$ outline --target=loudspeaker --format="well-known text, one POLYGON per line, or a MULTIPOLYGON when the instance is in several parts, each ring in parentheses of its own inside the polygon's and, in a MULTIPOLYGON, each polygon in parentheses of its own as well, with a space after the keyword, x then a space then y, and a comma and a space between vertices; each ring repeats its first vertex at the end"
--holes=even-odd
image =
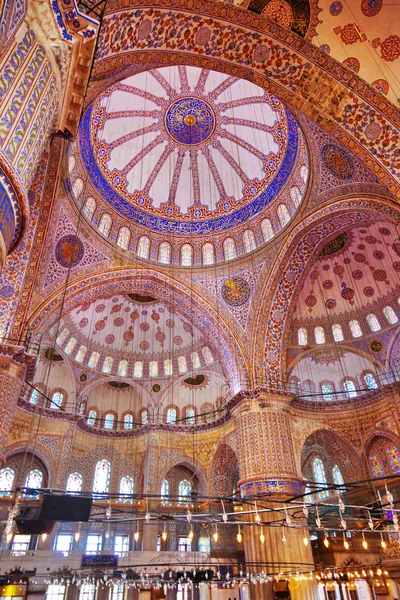
POLYGON ((290 599, 291 597, 289 585, 290 584, 286 581, 278 581, 273 583, 273 585, 274 595, 276 599, 282 598, 283 599, 290 599))
POLYGON ((83 522, 87 522, 89 519, 93 501, 91 497, 84 497, 68 495, 58 496, 59 495, 44 494, 41 506, 40 514, 39 518, 60 521, 83 522))
POLYGON ((50 534, 55 524, 55 520, 49 520, 40 517, 41 506, 32 507, 26 506, 20 509, 20 513, 16 520, 17 527, 20 534, 30 535, 31 534, 44 534, 42 533, 50 534))

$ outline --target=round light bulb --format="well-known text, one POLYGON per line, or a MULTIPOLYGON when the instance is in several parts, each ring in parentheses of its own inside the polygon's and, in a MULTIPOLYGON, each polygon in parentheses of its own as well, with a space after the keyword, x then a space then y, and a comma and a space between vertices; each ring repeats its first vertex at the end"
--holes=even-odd
POLYGON ((329 546, 329 541, 327 537, 325 537, 323 542, 326 548, 330 547, 329 546))
POLYGON ((217 532, 216 530, 213 534, 213 538, 214 542, 217 542, 219 538, 218 530, 217 532))
POLYGON ((346 539, 344 542, 344 546, 347 551, 349 548, 349 543, 346 539))
POLYGON ((368 544, 366 540, 364 538, 362 544, 362 545, 364 549, 368 549, 368 544))
POLYGON ((386 542, 382 539, 381 544, 381 546, 384 550, 387 546, 386 542))
POLYGON ((192 529, 189 532, 188 537, 191 542, 192 542, 192 541, 194 537, 194 533, 192 529))
POLYGON ((43 542, 47 539, 47 535, 48 535, 47 533, 43 533, 41 537, 41 538, 43 542))
POLYGON ((167 540, 167 532, 164 530, 162 533, 162 540, 165 541, 167 540))
POLYGON ((238 531, 236 538, 238 543, 241 543, 243 539, 243 537, 240 531, 238 531))
POLYGON ((377 575, 380 576, 382 573, 381 569, 378 569, 377 571, 377 575))
POLYGON ((139 539, 139 532, 137 529, 134 534, 134 539, 136 543, 139 539))
POLYGON ((260 535, 260 542, 263 544, 265 541, 265 536, 262 532, 260 535))
POLYGON ((372 531, 374 529, 374 525, 373 521, 371 517, 370 518, 369 516, 368 525, 372 531))
POLYGON ((76 542, 78 542, 80 538, 80 532, 78 531, 76 531, 74 535, 74 538, 76 542))

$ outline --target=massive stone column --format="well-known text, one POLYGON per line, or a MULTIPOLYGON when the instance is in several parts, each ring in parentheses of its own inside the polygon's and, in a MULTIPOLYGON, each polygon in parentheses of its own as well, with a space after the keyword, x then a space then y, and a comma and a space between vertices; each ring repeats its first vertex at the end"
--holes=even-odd
POLYGON ((23 385, 26 365, 23 360, 19 360, 18 356, 7 355, 7 348, 0 345, 0 467, 6 462, 5 451, 14 416, 15 408, 23 385))
MULTIPOLYGON (((281 395, 269 393, 263 389, 239 394, 239 403, 233 411, 236 427, 240 478, 239 485, 242 497, 261 498, 280 501, 302 492, 301 477, 297 470, 294 452, 290 410, 290 399, 281 395)), ((281 569, 285 571, 310 571, 313 561, 311 547, 303 544, 304 532, 299 522, 300 528, 284 527, 286 543, 282 542, 283 527, 259 526, 245 527, 244 538, 246 561, 250 563, 274 563, 276 564, 253 569, 260 572, 262 568, 268 574, 276 573, 281 569), (260 541, 261 527, 265 538, 264 544, 260 541)), ((318 600, 317 586, 314 580, 307 580, 296 583, 291 590, 292 600, 318 600)), ((273 598, 272 583, 270 584, 255 584, 251 592, 252 600, 268 600, 273 598)), ((262 522, 266 523, 279 520, 279 513, 261 513, 262 522)), ((277 502, 275 508, 282 508, 282 504, 277 502)))

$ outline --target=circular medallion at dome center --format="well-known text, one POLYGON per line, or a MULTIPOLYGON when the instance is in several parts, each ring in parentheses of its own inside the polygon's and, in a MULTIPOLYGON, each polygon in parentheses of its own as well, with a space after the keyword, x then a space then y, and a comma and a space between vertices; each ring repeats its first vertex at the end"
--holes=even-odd
POLYGON ((215 126, 215 116, 213 111, 209 104, 200 98, 190 97, 185 97, 177 100, 170 105, 165 114, 165 126, 168 133, 177 143, 188 145, 197 145, 207 140, 213 133, 215 126))

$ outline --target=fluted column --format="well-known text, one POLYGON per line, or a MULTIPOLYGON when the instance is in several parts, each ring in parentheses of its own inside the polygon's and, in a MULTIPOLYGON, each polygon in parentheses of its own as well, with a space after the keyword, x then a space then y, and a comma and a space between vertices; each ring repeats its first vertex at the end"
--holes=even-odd
POLYGON ((5 451, 14 416, 15 409, 24 381, 25 365, 14 358, 3 354, 0 357, 0 466, 4 465, 6 460, 5 455, 5 451))
MULTIPOLYGON (((235 421, 238 444, 238 456, 240 477, 239 486, 243 497, 265 498, 281 500, 302 492, 302 481, 297 469, 295 460, 289 398, 272 394, 261 390, 243 394, 233 413, 235 421)), ((268 574, 291 570, 308 571, 312 568, 313 560, 311 548, 303 543, 304 534, 302 529, 285 527, 286 545, 282 541, 282 527, 263 526, 265 540, 263 544, 260 539, 261 527, 247 526, 244 531, 245 556, 248 563, 272 563, 276 565, 259 567, 268 574)), ((291 588, 291 600, 318 600, 317 586, 314 581, 304 580, 291 588)), ((271 583, 252 585, 251 596, 253 600, 270 600, 274 597, 271 583)), ((262 521, 267 525, 269 520, 277 521, 276 513, 262 513, 262 521)), ((277 508, 283 506, 277 503, 277 508)))

